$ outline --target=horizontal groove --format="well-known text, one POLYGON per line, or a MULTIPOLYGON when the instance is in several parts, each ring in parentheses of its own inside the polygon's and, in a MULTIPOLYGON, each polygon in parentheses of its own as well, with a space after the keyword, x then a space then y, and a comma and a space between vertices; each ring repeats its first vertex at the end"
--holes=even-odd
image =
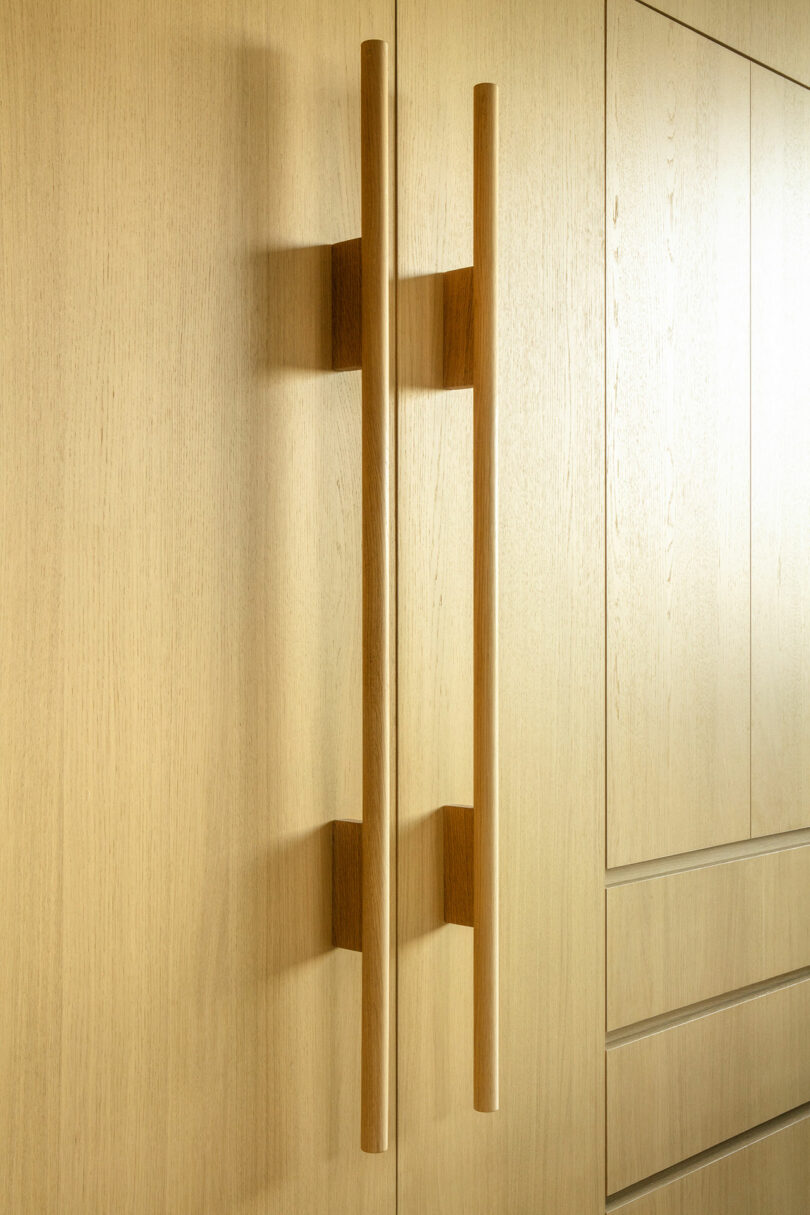
POLYGON ((810 979, 810 965, 796 970, 727 992, 712 998, 660 1014, 654 1017, 609 1031, 606 1037, 606 1049, 610 1050, 700 1018, 744 1003, 757 997, 787 988, 810 979))
POLYGON ((736 860, 747 859, 804 846, 810 844, 810 828, 801 828, 794 831, 740 840, 690 852, 642 861, 606 870, 605 883, 608 888, 656 877, 672 875, 736 860))
POLYGON ((790 1127, 810 1117, 810 1101, 712 1147, 608 1197, 605 1208, 607 1215, 625 1207, 629 1204, 720 1160, 790 1127))
POLYGON ((791 75, 716 37, 711 35, 649 2, 649 0, 636 0, 640 5, 682 27, 752 63, 806 90, 810 90, 810 85, 803 81, 791 75))

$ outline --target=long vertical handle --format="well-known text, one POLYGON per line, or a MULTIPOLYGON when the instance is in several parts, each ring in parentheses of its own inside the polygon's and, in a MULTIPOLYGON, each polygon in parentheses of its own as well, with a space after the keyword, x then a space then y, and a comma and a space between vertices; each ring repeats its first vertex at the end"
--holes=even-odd
POLYGON ((496 343, 498 92, 496 84, 482 83, 474 88, 474 246, 473 269, 473 370, 474 580, 473 622, 474 638, 474 868, 473 891, 474 925, 474 1107, 485 1113, 499 1109, 499 894, 498 807, 497 497, 497 350, 496 343))
POLYGON ((362 730, 363 740, 361 1148, 368 1153, 386 1151, 388 1142, 389 981, 390 895, 390 742, 389 591, 390 546, 389 527, 389 417, 388 84, 388 47, 382 40, 363 41, 361 52, 361 147, 362 171, 361 309, 362 412, 362 730))

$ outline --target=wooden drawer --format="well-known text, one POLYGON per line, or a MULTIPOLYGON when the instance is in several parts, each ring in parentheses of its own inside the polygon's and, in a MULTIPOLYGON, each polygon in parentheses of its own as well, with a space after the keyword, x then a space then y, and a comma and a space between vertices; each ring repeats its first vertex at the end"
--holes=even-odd
POLYGON ((653 1033, 609 1045, 607 1053, 607 1135, 608 1193, 614 1193, 810 1100, 810 979, 804 979, 653 1033))
POLYGON ((805 846, 611 887, 607 893, 607 1023, 609 1031, 810 965, 810 844, 805 846))
POLYGON ((608 1209, 626 1215, 806 1215, 810 1206, 810 1113, 804 1111, 797 1119, 780 1125, 745 1141, 736 1140, 726 1153, 670 1180, 648 1193, 640 1193, 611 1204, 608 1209))

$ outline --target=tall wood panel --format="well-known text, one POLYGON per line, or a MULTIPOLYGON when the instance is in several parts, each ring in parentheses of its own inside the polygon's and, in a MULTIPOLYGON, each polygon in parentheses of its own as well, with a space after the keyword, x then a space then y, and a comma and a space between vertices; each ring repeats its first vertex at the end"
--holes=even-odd
POLYGON ((0 1014, 0 1209, 7 1215, 191 1215, 394 1212, 396 1158, 359 1152, 360 958, 330 949, 330 819, 360 814, 360 376, 329 373, 329 243, 360 234, 359 48, 362 37, 393 37, 393 3, 129 1, 2 2, 1 147, 0 543, 4 588, 0 601, 0 952, 4 961, 0 1014))
POLYGON ((603 741, 603 5, 595 0, 556 5, 513 0, 497 5, 400 0, 398 8, 399 467, 398 472, 399 618, 399 1214, 477 1215, 525 1211, 541 1215, 601 1212, 604 1200, 603 741), (443 922, 441 805, 472 802, 472 405, 470 391, 442 392, 442 284, 440 273, 472 262, 473 85, 490 79, 500 85, 499 355, 501 1110, 490 1115, 473 1111, 472 932, 443 922))
POLYGON ((652 0, 652 7, 662 11, 763 64, 810 86, 810 9, 805 0, 652 0))
POLYGON ((729 841, 749 835, 749 63, 632 0, 611 4, 607 65, 607 626, 608 864, 618 865, 729 841))
POLYGON ((52 108, 33 105, 25 95, 37 78, 52 79, 58 65, 57 45, 45 35, 55 18, 55 5, 44 4, 37 12, 23 4, 5 10, 0 81, 0 142, 3 148, 0 182, 0 255, 3 261, 0 306, 0 561, 3 583, 0 605, 0 947, 3 960, 0 1005, 0 1210, 25 1214, 57 1209, 62 985, 62 931, 61 916, 63 795, 64 639, 61 621, 64 520, 62 487, 66 418, 59 406, 62 374, 56 358, 43 356, 43 342, 59 326, 61 275, 54 254, 62 205, 52 169, 59 156, 59 133, 52 108), (37 33, 37 44, 21 56, 12 54, 11 31, 22 41, 37 33))
POLYGON ((807 331, 810 294, 810 91, 755 66, 752 70, 752 197, 751 202, 752 348, 752 831, 756 836, 810 825, 810 475, 810 348, 807 331))

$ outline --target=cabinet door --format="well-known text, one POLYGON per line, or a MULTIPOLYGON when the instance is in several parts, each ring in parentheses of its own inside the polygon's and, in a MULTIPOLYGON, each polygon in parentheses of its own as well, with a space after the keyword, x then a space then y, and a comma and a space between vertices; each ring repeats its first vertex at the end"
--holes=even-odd
POLYGON ((808 339, 810 293, 810 92, 755 65, 752 69, 752 259, 752 831, 756 836, 810 825, 810 343, 808 339))
POLYGON ((749 835, 749 65, 745 60, 631 0, 618 0, 611 8, 607 64, 607 397, 608 863, 613 866, 734 840, 749 835))
POLYGON ((592 1215, 604 1209, 603 704, 603 4, 598 0, 551 4, 400 0, 398 11, 399 351, 398 583, 399 777, 399 1215, 492 1215, 496 1212, 592 1215), (472 393, 442 391, 442 271, 472 264, 473 85, 494 80, 500 85, 499 309, 500 451, 501 1110, 489 1115, 473 1111, 473 989, 471 929, 443 923, 441 806, 472 801, 472 393))
POLYGON ((330 243, 360 234, 359 47, 361 37, 393 37, 393 2, 262 2, 2 0, 0 390, 0 957, 0 1210, 6 1215, 276 1215, 395 1211, 395 1155, 365 1156, 359 1150, 360 960, 330 947, 330 819, 360 814, 360 375, 329 373, 330 243))

